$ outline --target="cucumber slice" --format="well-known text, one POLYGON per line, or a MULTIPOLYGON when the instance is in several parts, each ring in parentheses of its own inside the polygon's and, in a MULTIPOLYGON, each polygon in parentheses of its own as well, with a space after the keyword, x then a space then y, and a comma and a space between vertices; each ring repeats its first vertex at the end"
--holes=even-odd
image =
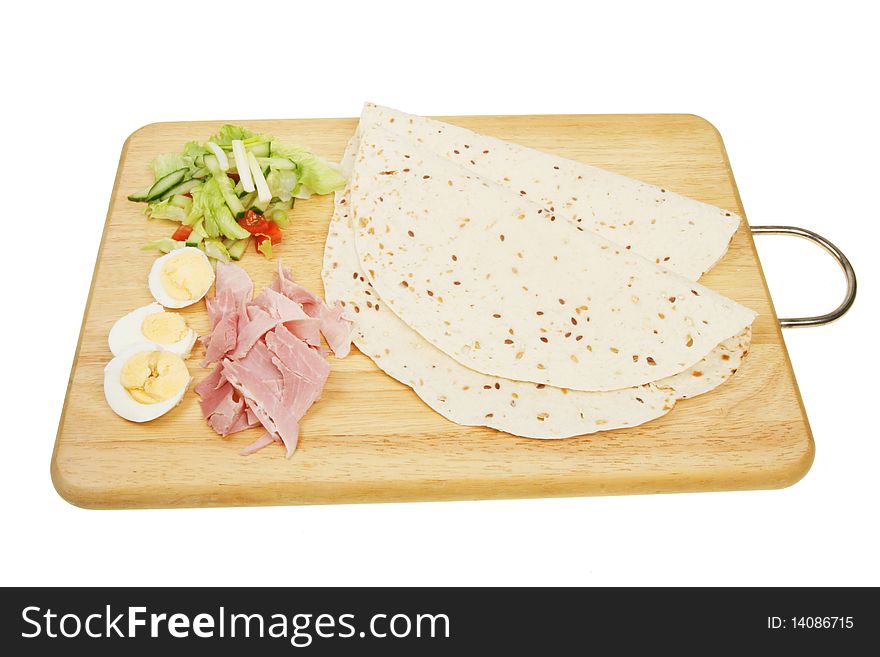
POLYGON ((227 246, 227 250, 231 259, 237 261, 241 259, 251 239, 240 239, 232 242, 227 246))
POLYGON ((202 179, 206 178, 210 175, 210 171, 205 167, 199 167, 192 172, 192 177, 195 178, 202 179))
POLYGON ((176 185, 165 192, 157 199, 150 199, 153 200, 164 200, 175 195, 182 195, 190 192, 203 183, 201 180, 191 179, 187 179, 176 185))
POLYGON ((145 200, 150 201, 157 200, 167 192, 182 182, 186 176, 188 169, 183 168, 170 173, 156 181, 149 191, 145 200))
POLYGON ((262 168, 270 167, 277 170, 296 170, 297 168, 296 164, 287 158, 275 157, 258 157, 257 160, 262 168))
POLYGON ((132 194, 127 197, 129 201, 140 202, 145 202, 149 196, 149 193, 152 186, 151 186, 139 192, 132 194))

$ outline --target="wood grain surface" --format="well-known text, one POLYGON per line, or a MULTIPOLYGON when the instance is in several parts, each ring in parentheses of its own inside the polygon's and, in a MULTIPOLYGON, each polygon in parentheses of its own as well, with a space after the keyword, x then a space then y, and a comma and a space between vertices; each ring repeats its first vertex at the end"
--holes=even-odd
MULTIPOLYGON (((172 223, 146 220, 142 204, 127 202, 126 196, 151 182, 150 161, 158 153, 179 150, 189 139, 206 139, 221 122, 155 123, 135 131, 124 144, 53 454, 52 477, 59 494, 75 505, 92 508, 226 506, 537 497, 775 488, 793 484, 808 471, 814 456, 813 439, 748 226, 741 225, 725 258, 700 281, 758 311, 751 352, 745 364, 731 380, 710 394, 680 402, 670 414, 638 427, 555 441, 528 440, 491 430, 457 426, 426 407, 410 389, 387 376, 355 349, 345 360, 334 360, 324 395, 302 422, 300 446, 290 461, 276 445, 244 458, 237 451, 260 434, 257 428, 221 440, 204 422, 192 388, 177 409, 145 426, 121 420, 104 402, 101 372, 111 356, 105 339, 116 318, 151 301, 146 278, 156 254, 139 248, 148 240, 170 235, 172 223)), ((734 211, 745 217, 721 137, 711 124, 694 115, 555 115, 551 116, 447 117, 452 123, 632 176, 734 211)), ((323 244, 332 211, 331 197, 297 201, 285 242, 275 250, 302 284, 320 293, 323 244)), ((248 127, 309 148, 337 161, 356 125, 355 119, 244 121, 248 127)), ((241 262, 260 288, 271 280, 275 264, 249 250, 241 262)), ((183 311, 188 322, 200 334, 210 326, 203 302, 183 311)), ((196 383, 208 372, 198 366, 204 349, 198 346, 189 364, 196 383)))

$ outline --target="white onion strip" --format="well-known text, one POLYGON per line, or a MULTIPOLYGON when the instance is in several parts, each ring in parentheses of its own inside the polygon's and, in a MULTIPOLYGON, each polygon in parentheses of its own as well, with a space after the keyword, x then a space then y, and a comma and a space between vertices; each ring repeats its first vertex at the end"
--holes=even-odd
POLYGON ((232 149, 240 181, 244 190, 249 193, 255 191, 254 183, 250 171, 247 155, 242 140, 232 140, 232 149))
POLYGON ((253 153, 248 152, 247 155, 251 173, 253 177, 256 188, 258 194, 258 198, 261 203, 267 203, 271 200, 272 196, 266 180, 260 167, 253 153))
POLYGON ((207 145, 211 150, 217 159, 221 171, 225 172, 228 171, 229 165, 228 157, 223 149, 214 142, 208 141, 207 145))

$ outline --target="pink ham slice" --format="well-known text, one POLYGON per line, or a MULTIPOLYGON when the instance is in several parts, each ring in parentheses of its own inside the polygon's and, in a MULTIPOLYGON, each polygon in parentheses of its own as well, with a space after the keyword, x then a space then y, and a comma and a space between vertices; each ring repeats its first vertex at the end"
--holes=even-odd
POLYGON ((298 423, 299 419, 282 403, 284 383, 281 373, 272 361, 272 354, 264 342, 260 341, 255 344, 244 358, 237 360, 224 359, 223 364, 223 373, 230 382, 246 399, 248 405, 268 432, 279 437, 287 449, 288 457, 292 455, 297 445, 299 430, 298 423))
POLYGON ((262 425, 266 432, 240 453, 250 454, 274 442, 282 443, 286 448, 288 457, 292 456, 298 441, 300 420, 320 397, 330 371, 320 340, 322 334, 337 356, 342 357, 349 352, 351 323, 343 317, 341 305, 331 308, 305 288, 295 283, 279 262, 279 273, 272 285, 254 299, 252 282, 244 270, 233 264, 218 263, 215 294, 208 302, 208 309, 214 329, 207 343, 205 363, 221 363, 196 388, 204 416, 215 431, 224 436, 253 426, 262 425))
POLYGON ((227 358, 223 364, 223 374, 245 398, 248 405, 269 433, 278 436, 287 448, 288 456, 292 455, 298 441, 298 422, 319 397, 330 371, 330 365, 321 355, 287 330, 282 324, 275 329, 265 335, 265 341, 258 341, 243 359, 236 361, 227 358))
POLYGON ((321 320, 308 315, 300 304, 268 286, 253 302, 260 307, 299 338, 312 346, 320 346, 321 320))
POLYGON ((206 298, 206 305, 213 329, 213 333, 201 339, 206 347, 206 355, 203 363, 204 367, 217 362, 236 347, 238 327, 238 315, 243 307, 253 298, 253 284, 247 273, 237 265, 218 261, 215 278, 215 295, 211 298, 206 298))
POLYGON ((352 323, 343 316, 342 306, 338 301, 332 309, 322 302, 318 308, 318 317, 321 323, 321 332, 337 358, 344 358, 350 352, 352 323))
POLYGON ((239 451, 242 456, 246 456, 260 450, 261 449, 276 442, 275 436, 268 432, 264 432, 259 438, 249 445, 239 451))
POLYGON ((239 312, 233 311, 224 315, 215 326, 206 345, 206 354, 203 362, 203 366, 207 366, 211 364, 219 362, 226 354, 232 351, 236 348, 238 336, 239 312))
POLYGON ((253 283, 245 270, 233 263, 225 263, 218 261, 215 276, 215 293, 213 298, 206 299, 207 310, 213 326, 217 325, 226 315, 237 311, 246 303, 251 301, 253 294, 253 283))
POLYGON ((226 379, 222 372, 222 367, 218 366, 195 389, 201 398, 200 403, 201 409, 209 424, 217 433, 224 437, 228 435, 258 425, 246 411, 244 400, 238 392, 226 379))
POLYGON ((269 288, 282 294, 291 300, 300 304, 307 315, 320 320, 320 331, 337 358, 344 358, 350 351, 352 322, 344 318, 342 306, 337 303, 335 307, 331 308, 308 290, 295 282, 289 271, 284 269, 279 258, 277 277, 269 288))

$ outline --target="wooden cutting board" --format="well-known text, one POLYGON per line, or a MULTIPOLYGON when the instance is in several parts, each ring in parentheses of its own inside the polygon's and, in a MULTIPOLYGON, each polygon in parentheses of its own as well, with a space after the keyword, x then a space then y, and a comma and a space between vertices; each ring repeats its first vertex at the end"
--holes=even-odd
MULTIPOLYGON (((203 421, 195 393, 190 389, 179 407, 152 423, 140 425, 122 420, 109 409, 103 397, 102 370, 110 358, 106 337, 116 318, 151 301, 146 278, 156 254, 140 248, 146 241, 171 234, 171 223, 146 220, 142 205, 129 202, 125 196, 151 183, 150 160, 159 153, 179 150, 187 140, 208 138, 221 122, 155 123, 135 131, 124 144, 53 454, 52 477, 59 494, 75 505, 93 508, 225 506, 536 497, 777 488, 799 481, 813 463, 814 443, 749 228, 741 225, 725 258, 700 281, 759 312, 748 361, 730 381, 708 395, 680 402, 670 414, 642 426, 557 441, 524 440, 494 430, 457 426, 432 411, 408 388, 387 376, 356 349, 347 359, 334 361, 323 398, 302 422, 300 446, 290 461, 276 445, 245 458, 237 451, 261 434, 257 428, 222 440, 203 421)), ((745 215, 720 135, 710 123, 693 115, 559 115, 555 116, 453 117, 445 120, 491 135, 614 170, 745 215)), ((275 250, 301 283, 320 293, 323 242, 332 210, 331 197, 297 202, 284 243, 275 250)), ((356 119, 245 121, 248 127, 309 148, 337 162, 356 125, 356 119)), ((259 289, 271 280, 275 264, 250 251, 241 261, 259 289)), ((210 328, 203 302, 183 311, 189 324, 201 334, 210 328)), ((208 372, 198 366, 203 352, 200 346, 189 363, 196 383, 208 372)))

